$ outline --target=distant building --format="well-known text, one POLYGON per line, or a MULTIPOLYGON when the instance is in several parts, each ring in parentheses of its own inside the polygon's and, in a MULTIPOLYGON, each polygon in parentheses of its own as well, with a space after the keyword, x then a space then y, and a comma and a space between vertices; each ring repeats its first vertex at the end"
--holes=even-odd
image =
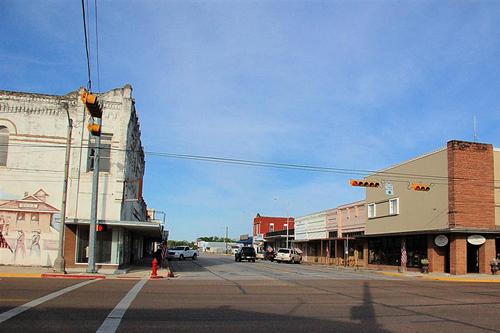
POLYGON ((364 234, 366 222, 365 201, 358 201, 346 204, 327 210, 313 213, 296 218, 295 223, 295 240, 293 241, 294 247, 300 248, 303 253, 303 260, 306 262, 312 262, 341 265, 349 264, 363 267, 366 263, 364 253, 365 242, 362 238, 364 234))
POLYGON ((256 249, 257 252, 264 252, 268 246, 275 248, 286 246, 286 240, 287 228, 290 242, 293 238, 293 234, 295 219, 292 217, 278 217, 262 216, 257 214, 253 222, 253 245, 256 249), (269 234, 269 238, 265 237, 269 234))
MULTIPOLYGON (((36 265, 51 266, 57 256, 60 213, 62 194, 68 121, 68 115, 73 120, 67 205, 64 254, 67 267, 83 267, 87 265, 92 178, 94 163, 94 140, 87 131, 88 117, 78 91, 62 96, 0 91, 0 230, 13 252, 6 248, 0 248, 0 264, 36 265)), ((161 224, 149 221, 146 204, 142 196, 142 191, 145 162, 138 117, 130 85, 98 95, 103 104, 103 115, 98 204, 98 222, 107 225, 106 231, 98 233, 96 260, 98 267, 116 268, 127 265, 143 256, 146 241, 161 238, 161 224)))
POLYGON ((286 230, 288 224, 288 229, 294 229, 294 221, 295 221, 293 217, 276 217, 262 216, 258 213, 254 219, 253 226, 253 233, 254 237, 258 237, 270 232, 274 232, 284 230, 286 230))

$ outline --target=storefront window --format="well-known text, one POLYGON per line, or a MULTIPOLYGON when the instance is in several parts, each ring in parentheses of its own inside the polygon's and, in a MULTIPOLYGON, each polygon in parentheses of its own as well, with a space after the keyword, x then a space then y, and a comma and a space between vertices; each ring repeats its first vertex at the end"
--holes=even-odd
POLYGON ((399 265, 401 254, 401 237, 385 237, 387 238, 370 239, 368 243, 369 249, 369 264, 392 265, 396 266, 399 265))
MULTIPOLYGON (((368 244, 369 248, 369 264, 374 264, 400 266, 401 256, 401 237, 386 237, 382 238, 369 240, 368 244)), ((411 236, 405 237, 406 242, 407 260, 407 267, 420 267, 420 260, 427 257, 427 239, 425 235, 420 236, 411 236)))
MULTIPOLYGON (((97 232, 96 243, 95 259, 96 263, 111 263, 112 234, 112 228, 108 228, 107 231, 101 232, 97 232)), ((89 226, 78 226, 77 239, 77 262, 82 263, 87 263, 89 254, 89 226)))

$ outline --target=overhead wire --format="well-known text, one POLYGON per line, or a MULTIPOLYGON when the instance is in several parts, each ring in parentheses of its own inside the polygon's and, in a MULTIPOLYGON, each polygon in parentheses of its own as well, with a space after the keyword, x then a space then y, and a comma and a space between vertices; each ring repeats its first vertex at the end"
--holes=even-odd
POLYGON ((86 13, 84 0, 81 0, 82 8, 83 23, 84 27, 84 33, 85 45, 87 64, 87 70, 88 80, 87 87, 90 91, 92 87, 91 80, 91 70, 89 50, 89 43, 87 33, 86 13))
POLYGON ((94 0, 95 20, 95 33, 96 55, 97 75, 97 80, 98 92, 102 91, 101 90, 100 83, 100 73, 99 54, 99 44, 98 25, 98 17, 97 0, 94 0))
MULTIPOLYGON (((123 152, 138 153, 142 152, 147 156, 200 161, 224 164, 228 164, 279 169, 285 169, 314 172, 331 173, 337 174, 361 176, 369 174, 370 176, 379 177, 383 180, 404 183, 416 179, 426 179, 434 185, 449 185, 447 181, 454 180, 459 181, 480 182, 477 186, 486 186, 482 183, 485 179, 466 177, 452 177, 424 174, 396 172, 346 168, 337 168, 321 166, 315 166, 300 164, 270 162, 212 156, 200 155, 180 154, 164 152, 146 151, 120 148, 112 147, 101 147, 102 150, 119 151, 123 152), (389 178, 391 179, 384 179, 384 177, 389 178)), ((28 145, 24 144, 15 144, 9 143, 9 146, 40 148, 65 148, 65 143, 49 145, 33 144, 28 145)), ((89 148, 89 145, 72 145, 72 148, 80 149, 89 148)), ((494 184, 500 182, 498 179, 493 179, 494 184)))

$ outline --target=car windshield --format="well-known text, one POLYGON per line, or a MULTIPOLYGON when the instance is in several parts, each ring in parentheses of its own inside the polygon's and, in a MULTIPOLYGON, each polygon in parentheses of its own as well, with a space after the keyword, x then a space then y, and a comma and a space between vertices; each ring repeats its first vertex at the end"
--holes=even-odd
POLYGON ((290 249, 280 249, 279 248, 278 253, 290 253, 290 249))
POLYGON ((175 247, 173 248, 171 249, 173 250, 184 250, 184 247, 175 247))
POLYGON ((246 254, 253 254, 255 252, 253 248, 247 247, 245 247, 241 249, 241 253, 242 252, 246 254))

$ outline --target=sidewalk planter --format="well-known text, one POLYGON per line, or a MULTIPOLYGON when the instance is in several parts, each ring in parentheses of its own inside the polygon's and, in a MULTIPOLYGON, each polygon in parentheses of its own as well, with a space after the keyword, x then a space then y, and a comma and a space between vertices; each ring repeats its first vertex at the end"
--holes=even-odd
POLYGON ((421 272, 425 274, 427 274, 429 271, 429 260, 427 259, 421 259, 421 272))
POLYGON ((496 275, 496 272, 499 270, 500 262, 498 259, 492 259, 490 263, 492 275, 496 275))

